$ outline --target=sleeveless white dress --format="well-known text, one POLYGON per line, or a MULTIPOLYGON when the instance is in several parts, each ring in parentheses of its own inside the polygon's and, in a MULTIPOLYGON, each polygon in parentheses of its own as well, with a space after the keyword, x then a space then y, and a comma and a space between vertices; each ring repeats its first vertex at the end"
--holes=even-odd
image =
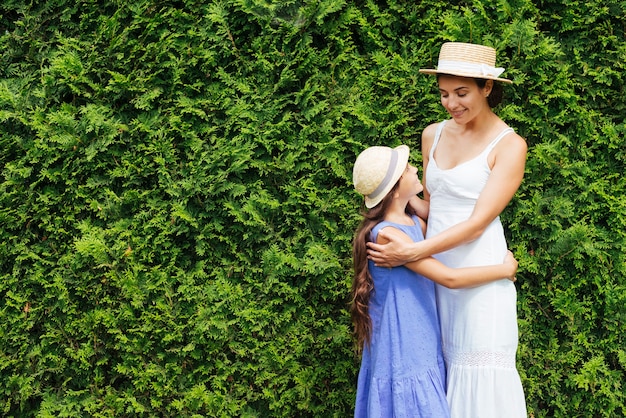
MULTIPOLYGON (((450 289, 437 285, 437 299, 442 335, 442 344, 447 371, 447 396, 452 418, 514 418, 527 416, 524 395, 519 375, 516 369, 516 355, 518 340, 515 285, 509 279, 503 279, 484 285, 467 289, 450 289)), ((490 174, 487 157, 495 145, 513 129, 508 128, 499 134, 478 156, 451 169, 439 169, 433 154, 446 121, 439 124, 430 153, 425 184, 430 194, 430 211, 428 220, 427 237, 435 235, 468 218, 490 174)), ((450 267, 460 267, 499 264, 505 258, 507 246, 500 219, 496 218, 478 239, 434 256, 450 267)))

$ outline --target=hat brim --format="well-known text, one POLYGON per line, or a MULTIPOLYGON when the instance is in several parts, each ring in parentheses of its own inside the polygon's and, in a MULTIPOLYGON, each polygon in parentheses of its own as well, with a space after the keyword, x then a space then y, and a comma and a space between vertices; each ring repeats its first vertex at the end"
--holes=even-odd
POLYGON ((401 145, 393 149, 398 152, 398 158, 396 167, 392 177, 386 187, 375 196, 365 196, 365 206, 369 209, 374 207, 380 203, 398 181, 406 169, 408 163, 410 152, 410 148, 406 145, 401 145))
POLYGON ((456 76, 462 77, 486 79, 498 81, 510 84, 512 84, 512 80, 504 78, 487 76, 481 74, 471 73, 467 73, 459 71, 451 72, 453 71, 441 71, 434 69, 419 69, 419 73, 435 75, 438 74, 456 76))

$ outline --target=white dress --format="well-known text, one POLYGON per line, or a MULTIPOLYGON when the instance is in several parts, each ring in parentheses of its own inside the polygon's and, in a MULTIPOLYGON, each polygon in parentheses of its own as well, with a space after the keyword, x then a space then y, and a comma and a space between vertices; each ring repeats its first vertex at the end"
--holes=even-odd
MULTIPOLYGON (((437 299, 442 335, 442 343, 447 371, 447 396, 452 418, 514 418, 527 416, 524 395, 519 375, 516 369, 516 355, 518 340, 515 285, 509 279, 504 279, 468 289, 450 289, 437 285, 437 299)), ((426 178, 426 186, 430 194, 430 212, 428 220, 427 237, 435 235, 468 218, 490 174, 487 157, 498 141, 513 130, 508 128, 499 134, 478 156, 451 169, 439 169, 433 155, 446 121, 439 124, 430 154, 426 178)), ((478 266, 501 263, 505 258, 507 247, 500 219, 496 218, 478 239, 434 256, 450 267, 478 266)))

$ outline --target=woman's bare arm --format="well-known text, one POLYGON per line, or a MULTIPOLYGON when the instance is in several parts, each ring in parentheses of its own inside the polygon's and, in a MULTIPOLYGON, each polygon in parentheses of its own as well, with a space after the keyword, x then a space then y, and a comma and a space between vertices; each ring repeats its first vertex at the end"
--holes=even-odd
MULTIPOLYGON (((489 179, 479 198, 471 215, 467 220, 459 223, 438 234, 423 241, 415 243, 400 242, 391 237, 386 237, 386 232, 382 231, 383 236, 389 240, 389 244, 383 245, 368 243, 368 256, 378 265, 390 267, 400 265, 432 255, 471 241, 479 237, 490 223, 498 216, 510 201, 521 183, 523 177, 527 148, 525 140, 516 134, 508 134, 498 145, 489 179)), ((425 189, 425 198, 430 198, 425 189)))
MULTIPOLYGON (((431 257, 427 257, 414 262, 408 263, 404 265, 411 270, 428 278, 439 284, 449 288, 460 288, 473 287, 490 282, 507 278, 512 281, 515 281, 515 274, 518 266, 518 262, 509 250, 502 264, 460 268, 451 268, 431 257)), ((391 236, 398 241, 407 242, 411 242, 411 239, 404 233, 398 229, 393 227, 382 228, 387 232, 386 236, 391 236)), ((387 242, 387 238, 381 237, 379 233, 377 242, 383 244, 387 242)))

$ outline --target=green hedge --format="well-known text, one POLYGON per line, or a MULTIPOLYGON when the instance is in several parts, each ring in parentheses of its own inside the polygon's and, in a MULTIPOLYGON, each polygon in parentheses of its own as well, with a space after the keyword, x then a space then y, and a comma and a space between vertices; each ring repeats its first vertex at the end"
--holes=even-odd
POLYGON ((530 143, 525 183, 503 215, 510 244, 520 262, 518 303, 520 334, 518 361, 531 417, 626 416, 626 279, 626 153, 625 126, 626 6, 620 1, 474 1, 266 1, 260 0, 99 2, 95 0, 31 2, 9 0, 0 4, 0 144, 0 415, 18 417, 222 416, 343 417, 352 413, 358 367, 347 309, 351 276, 350 241, 359 220, 360 200, 350 187, 353 158, 367 145, 408 143, 419 162, 419 134, 427 124, 445 118, 433 80, 416 70, 435 65, 440 44, 448 39, 493 45, 514 84, 505 88, 505 103, 497 112, 530 143))

